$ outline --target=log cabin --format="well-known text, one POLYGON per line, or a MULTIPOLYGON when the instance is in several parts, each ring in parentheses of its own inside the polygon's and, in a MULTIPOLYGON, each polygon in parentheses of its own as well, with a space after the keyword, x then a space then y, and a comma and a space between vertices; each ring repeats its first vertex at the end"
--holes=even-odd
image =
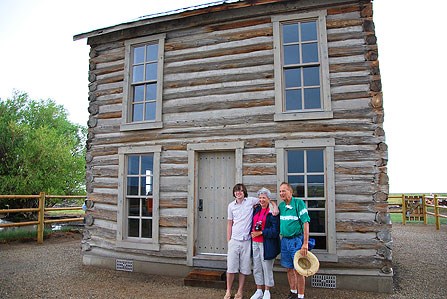
MULTIPOLYGON (((73 40, 85 39, 90 47, 89 70, 89 108, 86 183, 89 205, 82 244, 83 264, 157 274, 186 275, 194 269, 226 269, 226 217, 228 203, 233 200, 232 187, 239 182, 244 183, 253 197, 261 187, 269 188, 277 199, 280 182, 287 181, 294 187, 294 195, 306 201, 311 219, 310 234, 318 242, 313 252, 320 261, 320 270, 312 279, 316 286, 383 292, 391 292, 393 280, 391 225, 387 208, 389 184, 387 173, 387 148, 383 126, 384 118, 377 40, 374 29, 372 0, 258 0, 244 1, 230 0, 211 3, 143 17, 136 20, 76 35, 73 40)), ((279 265, 274 271, 282 273, 279 265)))

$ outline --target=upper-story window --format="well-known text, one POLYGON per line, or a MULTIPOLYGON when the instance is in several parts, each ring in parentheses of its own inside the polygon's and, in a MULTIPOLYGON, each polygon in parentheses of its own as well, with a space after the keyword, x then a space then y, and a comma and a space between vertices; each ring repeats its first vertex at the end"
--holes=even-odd
POLYGON ((275 120, 319 119, 332 117, 330 92, 325 15, 325 11, 307 13, 272 17, 274 31, 275 79, 275 120))
POLYGON ((163 69, 164 41, 165 35, 154 36, 130 40, 125 42, 125 78, 123 96, 123 121, 121 126, 121 130, 134 130, 156 128, 162 128, 162 122, 161 116, 162 112, 162 87, 163 69))

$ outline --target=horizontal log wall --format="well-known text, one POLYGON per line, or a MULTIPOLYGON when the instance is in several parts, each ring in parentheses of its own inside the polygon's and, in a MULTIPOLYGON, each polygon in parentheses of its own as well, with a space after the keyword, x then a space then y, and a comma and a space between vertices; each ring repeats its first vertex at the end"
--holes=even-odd
MULTIPOLYGON (((187 143, 244 141, 243 170, 244 181, 250 192, 256 192, 261 185, 268 187, 276 194, 276 163, 275 140, 310 138, 335 138, 335 173, 337 249, 340 256, 339 263, 327 263, 327 267, 375 268, 389 270, 391 257, 387 246, 390 241, 386 204, 388 189, 388 179, 386 174, 387 148, 384 139, 382 98, 371 4, 364 1, 327 9, 327 24, 331 95, 334 119, 287 122, 274 122, 273 30, 270 17, 275 10, 282 13, 300 5, 301 0, 250 8, 254 17, 250 18, 223 12, 216 18, 232 20, 214 23, 208 18, 199 16, 188 21, 139 27, 119 35, 110 34, 89 39, 91 47, 90 74, 90 110, 87 162, 87 186, 90 198, 99 203, 92 214, 97 220, 89 235, 85 237, 84 248, 112 256, 121 249, 115 248, 118 174, 118 148, 127 145, 162 145, 160 172, 160 234, 161 252, 144 252, 140 259, 163 261, 171 258, 178 263, 185 263, 187 243, 186 232, 187 218, 188 160, 187 143), (159 33, 166 32, 163 90, 163 129, 132 132, 120 132, 123 96, 124 62, 124 36, 135 37, 159 33)), ((139 251, 128 251, 129 255, 138 255, 139 251)))

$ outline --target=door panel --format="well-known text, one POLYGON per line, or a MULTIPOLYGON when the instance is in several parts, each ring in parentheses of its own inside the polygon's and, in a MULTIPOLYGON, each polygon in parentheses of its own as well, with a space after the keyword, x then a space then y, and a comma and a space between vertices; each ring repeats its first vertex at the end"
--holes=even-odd
POLYGON ((225 152, 203 152, 199 153, 198 162, 198 197, 197 202, 198 224, 198 236, 196 244, 196 254, 211 254, 218 255, 227 253, 226 229, 227 223, 227 211, 228 203, 233 200, 232 189, 235 183, 235 152, 223 151, 225 152))

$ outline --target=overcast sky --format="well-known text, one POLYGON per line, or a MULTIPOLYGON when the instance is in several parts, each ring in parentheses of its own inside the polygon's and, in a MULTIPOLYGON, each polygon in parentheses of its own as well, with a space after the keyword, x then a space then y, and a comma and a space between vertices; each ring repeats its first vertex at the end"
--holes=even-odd
MULTIPOLYGON (((447 64, 441 53, 445 53, 445 11, 447 5, 444 1, 428 0, 423 2, 400 0, 374 0, 374 19, 379 48, 379 57, 384 97, 386 142, 389 148, 388 172, 390 179, 390 191, 394 193, 429 192, 447 192, 446 125, 447 100, 445 94, 447 64)), ((211 2, 207 0, 160 1, 150 0, 80 0, 74 1, 46 0, 0 0, 0 99, 11 98, 14 89, 28 93, 32 99, 52 99, 66 108, 71 121, 86 125, 88 118, 88 47, 85 40, 73 41, 74 35, 136 19, 141 16, 211 2)))

